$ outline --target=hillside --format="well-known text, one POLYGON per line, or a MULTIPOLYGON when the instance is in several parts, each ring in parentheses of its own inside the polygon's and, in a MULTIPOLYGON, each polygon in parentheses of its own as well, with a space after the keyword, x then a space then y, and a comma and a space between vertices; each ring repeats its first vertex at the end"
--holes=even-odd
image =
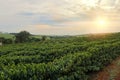
POLYGON ((15 44, 5 45, 1 47, 0 48, 0 80, 90 80, 91 79, 91 75, 100 71, 118 57, 120 56, 120 33, 113 33, 109 34, 93 34, 86 37, 87 36, 80 37, 76 36, 60 38, 54 38, 49 40, 37 42, 29 43, 25 43, 15 44))

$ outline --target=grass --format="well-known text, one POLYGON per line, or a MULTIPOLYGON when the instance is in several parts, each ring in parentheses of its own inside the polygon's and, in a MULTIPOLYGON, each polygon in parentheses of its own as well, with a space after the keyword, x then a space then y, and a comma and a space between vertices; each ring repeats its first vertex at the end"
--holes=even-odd
POLYGON ((43 37, 40 35, 34 35, 30 37, 37 38, 41 39, 43 37))
MULTIPOLYGON (((14 35, 6 33, 0 33, 0 37, 3 37, 7 39, 11 39, 15 36, 14 35)), ((43 37, 40 35, 34 35, 30 37, 41 39, 43 37)))
POLYGON ((6 33, 0 33, 0 37, 3 37, 9 39, 9 38, 13 38, 14 36, 14 35, 6 33))

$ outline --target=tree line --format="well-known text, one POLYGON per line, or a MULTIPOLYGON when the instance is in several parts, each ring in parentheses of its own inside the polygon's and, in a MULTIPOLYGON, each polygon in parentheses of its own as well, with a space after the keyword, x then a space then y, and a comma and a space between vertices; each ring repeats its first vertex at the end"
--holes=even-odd
POLYGON ((38 38, 32 37, 30 36, 34 36, 27 31, 22 31, 18 33, 13 33, 11 34, 15 36, 12 38, 6 39, 8 38, 0 37, 0 43, 7 44, 18 43, 31 42, 44 41, 48 38, 46 36, 42 36, 42 38, 38 38))

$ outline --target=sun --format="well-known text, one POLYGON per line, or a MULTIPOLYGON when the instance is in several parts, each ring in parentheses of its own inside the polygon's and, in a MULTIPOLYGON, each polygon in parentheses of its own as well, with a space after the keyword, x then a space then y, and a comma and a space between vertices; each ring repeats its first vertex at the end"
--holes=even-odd
POLYGON ((109 27, 111 23, 109 18, 105 16, 97 16, 97 17, 93 19, 93 26, 95 31, 97 32, 104 33, 102 32, 107 32, 109 29, 109 27))
POLYGON ((98 20, 97 24, 98 22, 98 25, 103 26, 105 26, 107 22, 105 20, 101 19, 102 20, 98 20))
POLYGON ((95 20, 95 24, 99 27, 107 27, 108 25, 108 20, 105 18, 100 17, 95 20))

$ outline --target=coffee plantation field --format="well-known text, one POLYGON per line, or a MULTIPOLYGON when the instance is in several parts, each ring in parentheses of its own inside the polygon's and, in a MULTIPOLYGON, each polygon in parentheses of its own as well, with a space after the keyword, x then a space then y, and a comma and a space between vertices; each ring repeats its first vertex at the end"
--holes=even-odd
POLYGON ((55 38, 49 40, 37 42, 27 43, 12 44, 0 46, 0 80, 89 80, 89 79, 93 73, 99 71, 109 64, 115 59, 120 56, 120 33, 113 33, 109 34, 93 34, 85 36, 74 36, 63 38, 58 38, 60 39, 55 38))

